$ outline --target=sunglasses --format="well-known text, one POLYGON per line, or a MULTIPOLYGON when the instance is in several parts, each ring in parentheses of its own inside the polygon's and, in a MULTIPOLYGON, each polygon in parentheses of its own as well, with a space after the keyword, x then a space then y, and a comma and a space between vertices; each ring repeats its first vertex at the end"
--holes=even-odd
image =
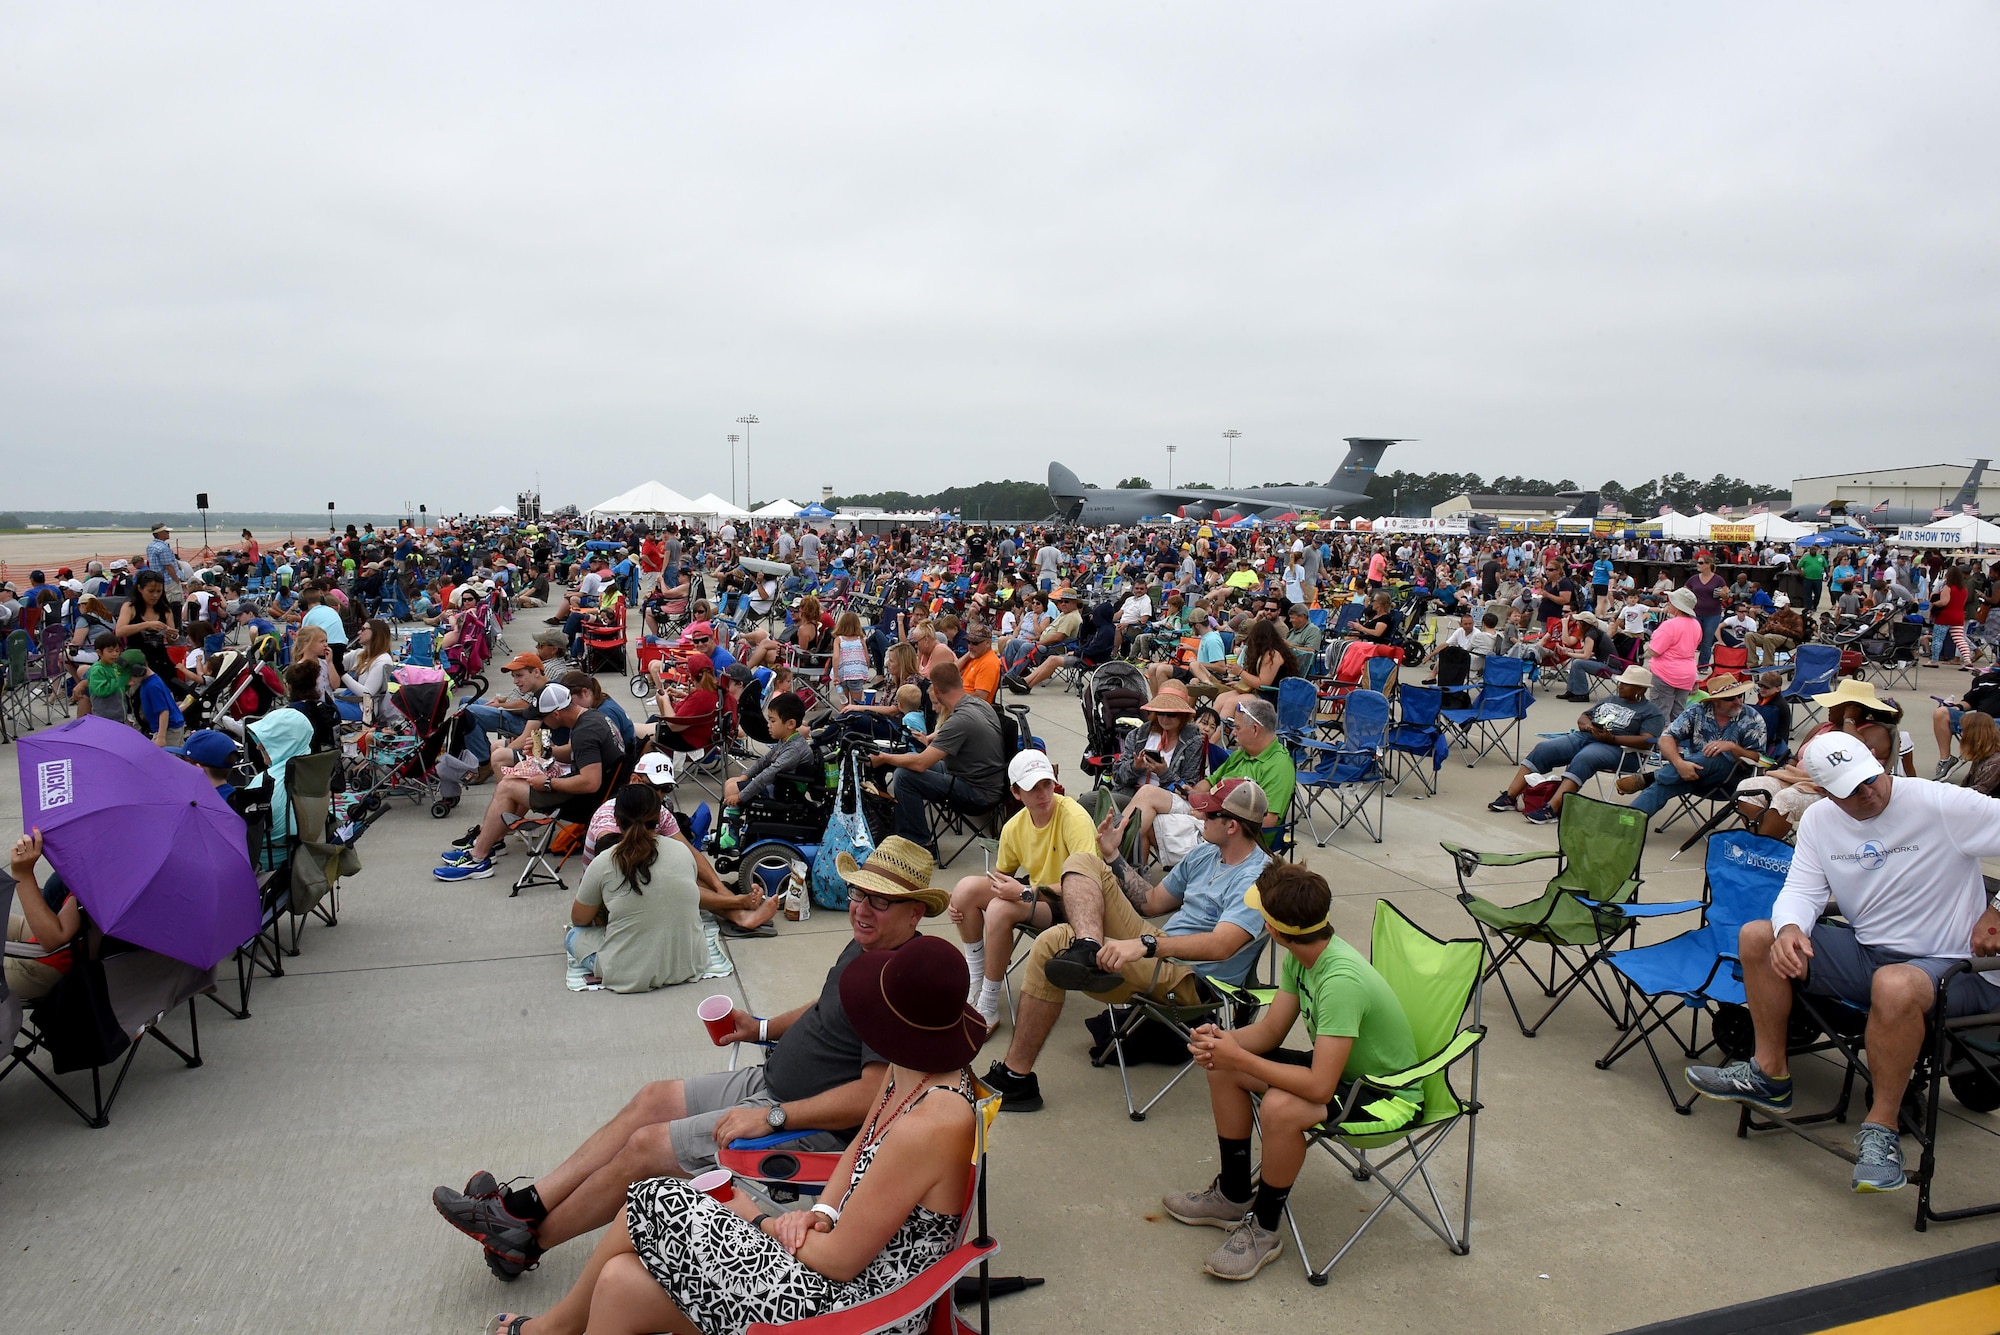
POLYGON ((1203 818, 1204 822, 1211 821, 1222 820, 1231 818, 1228 813, 1221 811, 1203 813, 1203 818))

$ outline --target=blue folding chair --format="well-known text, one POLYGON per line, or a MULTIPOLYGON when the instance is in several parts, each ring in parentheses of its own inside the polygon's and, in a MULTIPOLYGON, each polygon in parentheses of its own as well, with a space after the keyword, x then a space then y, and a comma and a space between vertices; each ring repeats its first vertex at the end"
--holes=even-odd
POLYGON ((1317 686, 1307 677, 1291 677, 1280 680, 1276 694, 1277 732, 1279 737, 1287 741, 1306 736, 1313 727, 1318 698, 1317 686))
POLYGON ((1302 815, 1318 847, 1324 848, 1333 834, 1358 820, 1374 842, 1382 843, 1388 778, 1383 762, 1390 712, 1388 699, 1378 691, 1356 689, 1345 698, 1343 740, 1337 744, 1299 737, 1290 747, 1298 777, 1290 817, 1295 821, 1302 815), (1314 814, 1323 811, 1334 823, 1324 836, 1318 832, 1314 814), (1372 798, 1378 808, 1372 821, 1366 808, 1372 798))
POLYGON ((1837 645, 1803 644, 1797 649, 1793 664, 1792 678, 1781 696, 1795 706, 1795 727, 1801 720, 1799 714, 1803 714, 1803 722, 1809 729, 1824 711, 1810 699, 1813 695, 1830 692, 1838 675, 1841 653, 1837 645))
POLYGON ((433 649, 435 638, 435 631, 427 629, 412 633, 408 640, 405 655, 405 666, 427 668, 437 666, 433 649))
POLYGON ((1308 620, 1311 625, 1322 630, 1326 628, 1328 617, 1326 608, 1313 608, 1308 610, 1308 620))
POLYGON ((1360 620, 1366 609, 1362 604, 1351 602, 1343 604, 1335 615, 1332 626, 1328 633, 1328 639, 1342 637, 1360 620))
POLYGON ((1367 688, 1385 695, 1389 694, 1396 681, 1396 675, 1401 665, 1401 659, 1393 655, 1383 654, 1368 659, 1365 666, 1367 688))
MULTIPOLYGON (((1596 1065, 1604 1071, 1637 1046, 1644 1045, 1677 1113, 1688 1115, 1698 1095, 1690 1091, 1684 1100, 1676 1096, 1676 1085, 1653 1042, 1657 1032, 1673 1040, 1685 1058, 1692 1061, 1718 1045, 1738 1046, 1744 1034, 1717 1031, 1725 1008, 1747 1005, 1737 952, 1739 932, 1745 923, 1768 919, 1791 864, 1791 846, 1742 830, 1712 834, 1706 849, 1705 902, 1701 926, 1662 942, 1611 953, 1606 961, 1618 979, 1627 1003, 1628 1026, 1596 1065), (1676 1030, 1672 1022, 1684 1014, 1688 1018, 1685 1034, 1676 1030), (1709 1018, 1707 1039, 1701 1037, 1703 1014, 1709 1018)), ((1688 904, 1643 907, 1686 910, 1688 904)))
POLYGON ((1437 775, 1450 751, 1449 741, 1440 720, 1444 693, 1441 687, 1403 686, 1398 692, 1399 714, 1397 723, 1386 732, 1385 753, 1392 775, 1392 783, 1387 794, 1394 796, 1406 780, 1414 777, 1428 795, 1435 796, 1438 791, 1437 775))
POLYGON ((1469 708, 1440 710, 1440 716, 1449 739, 1473 753, 1466 766, 1472 767, 1497 748, 1510 763, 1519 764, 1521 724, 1527 715, 1530 702, 1526 660, 1489 654, 1485 663, 1482 687, 1469 708))

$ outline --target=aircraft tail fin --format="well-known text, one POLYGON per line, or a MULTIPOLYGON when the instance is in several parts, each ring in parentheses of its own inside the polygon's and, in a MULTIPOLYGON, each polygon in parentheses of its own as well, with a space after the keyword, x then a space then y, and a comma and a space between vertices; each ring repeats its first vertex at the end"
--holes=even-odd
POLYGON ((1980 482, 1989 461, 1985 459, 1976 459, 1953 504, 1954 513, 1978 513, 1980 482))
POLYGON ((1047 485, 1051 495, 1059 501, 1066 499, 1081 499, 1085 493, 1085 488, 1077 474, 1062 464, 1053 462, 1048 467, 1047 485))
POLYGON ((1566 518, 1582 518, 1597 519, 1600 508, 1600 494, 1597 490, 1578 493, 1564 493, 1565 498, 1573 496, 1577 498, 1575 506, 1566 518))
POLYGON ((1332 489, 1365 493, 1376 472, 1378 463, 1388 447, 1399 442, 1393 438, 1345 438, 1349 447, 1347 455, 1326 485, 1332 489))

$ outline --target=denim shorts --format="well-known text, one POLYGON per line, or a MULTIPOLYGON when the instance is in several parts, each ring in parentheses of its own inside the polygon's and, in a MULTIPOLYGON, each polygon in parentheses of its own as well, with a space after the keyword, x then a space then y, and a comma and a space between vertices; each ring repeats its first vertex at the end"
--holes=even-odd
MULTIPOLYGON (((1871 1002, 1873 973, 1889 964, 1906 963, 1919 967, 1936 982, 1959 960, 1944 958, 1910 958, 1861 944, 1850 928, 1822 922, 1811 931, 1812 951, 1805 988, 1811 994, 1838 998, 1866 1011, 1871 1002)), ((1948 997, 1947 1015, 1952 1018, 2000 1010, 2000 989, 1985 976, 1967 973, 1953 979, 1948 997)))

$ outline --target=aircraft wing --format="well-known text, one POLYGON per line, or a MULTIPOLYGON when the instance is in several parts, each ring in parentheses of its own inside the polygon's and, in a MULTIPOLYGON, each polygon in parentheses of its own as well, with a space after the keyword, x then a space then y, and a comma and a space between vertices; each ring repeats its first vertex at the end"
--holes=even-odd
POLYGON ((1279 511, 1289 508, 1285 503, 1275 502, 1268 499, 1219 491, 1198 491, 1154 488, 1153 492, 1156 496, 1175 499, 1183 503, 1197 502, 1223 508, 1239 509, 1249 511, 1264 509, 1279 511))

